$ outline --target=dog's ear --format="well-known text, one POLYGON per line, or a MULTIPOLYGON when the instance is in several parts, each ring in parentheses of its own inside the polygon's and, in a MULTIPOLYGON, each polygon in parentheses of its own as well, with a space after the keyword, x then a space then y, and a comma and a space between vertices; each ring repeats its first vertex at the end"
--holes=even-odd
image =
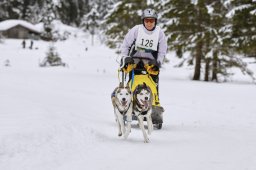
POLYGON ((127 83, 125 88, 127 89, 130 94, 132 94, 131 87, 130 89, 129 83, 127 83))
POLYGON ((138 86, 137 86, 134 91, 133 94, 134 95, 136 95, 138 92, 138 86))
POLYGON ((143 83, 143 88, 144 88, 151 92, 151 90, 149 86, 144 82, 143 83))
POLYGON ((121 81, 119 84, 119 88, 123 88, 123 83, 121 81))
POLYGON ((143 87, 146 88, 147 88, 147 86, 145 82, 143 82, 143 87))
POLYGON ((129 83, 127 83, 125 88, 128 89, 130 89, 129 83))

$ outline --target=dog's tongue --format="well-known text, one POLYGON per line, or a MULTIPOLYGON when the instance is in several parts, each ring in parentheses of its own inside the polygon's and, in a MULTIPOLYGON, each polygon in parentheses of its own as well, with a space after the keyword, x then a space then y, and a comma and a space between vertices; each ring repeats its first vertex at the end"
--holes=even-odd
POLYGON ((122 102, 122 106, 126 106, 127 102, 128 101, 122 101, 121 104, 122 102))
POLYGON ((141 100, 141 101, 146 109, 147 107, 148 109, 148 101, 145 101, 141 100))

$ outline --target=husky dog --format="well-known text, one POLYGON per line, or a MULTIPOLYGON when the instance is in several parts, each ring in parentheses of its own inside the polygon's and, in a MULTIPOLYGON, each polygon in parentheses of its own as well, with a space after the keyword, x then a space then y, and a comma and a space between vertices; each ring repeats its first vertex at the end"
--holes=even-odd
POLYGON ((145 83, 141 85, 138 85, 135 89, 133 93, 133 111, 134 113, 137 117, 139 125, 143 133, 144 138, 144 142, 147 143, 149 142, 144 126, 144 119, 145 117, 147 121, 148 131, 148 135, 150 135, 153 130, 153 125, 151 116, 152 112, 152 99, 153 101, 151 89, 145 83))
POLYGON ((127 138, 131 130, 132 112, 133 105, 132 100, 132 93, 128 84, 126 85, 128 86, 124 87, 121 82, 119 86, 119 87, 116 88, 112 94, 111 98, 114 109, 115 116, 118 127, 118 136, 122 136, 123 135, 125 139, 127 138), (127 123, 127 130, 125 127, 124 121, 124 117, 126 117, 127 123))

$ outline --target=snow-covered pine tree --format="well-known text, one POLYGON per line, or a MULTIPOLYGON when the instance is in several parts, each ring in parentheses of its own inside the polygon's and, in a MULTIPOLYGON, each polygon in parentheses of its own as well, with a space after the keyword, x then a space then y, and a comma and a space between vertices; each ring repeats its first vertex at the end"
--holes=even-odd
POLYGON ((193 7, 189 0, 187 0, 185 4, 183 1, 177 0, 169 0, 163 5, 162 14, 162 18, 164 22, 164 25, 168 39, 168 43, 170 50, 175 50, 178 57, 183 57, 183 52, 185 52, 189 50, 186 42, 188 35, 184 33, 189 29, 188 25, 191 21, 188 22, 190 13, 194 12, 192 11, 188 11, 189 7, 193 7))
POLYGON ((105 16, 107 16, 110 10, 111 12, 112 8, 112 7, 115 3, 115 1, 113 0, 96 0, 90 5, 96 7, 97 13, 98 13, 97 18, 98 22, 97 20, 98 26, 97 31, 98 31, 97 35, 101 42, 101 43, 105 43, 106 39, 106 37, 104 35, 105 31, 107 27, 106 22, 104 22, 105 18, 105 16))
POLYGON ((232 9, 230 11, 227 16, 231 18, 232 20, 233 41, 234 43, 233 44, 237 51, 249 57, 256 57, 256 5, 256 1, 254 0, 237 0, 235 1, 231 1, 231 5, 232 9))
POLYGON ((168 36, 168 42, 170 49, 175 50, 178 56, 182 57, 184 52, 190 52, 191 57, 186 59, 190 64, 194 64, 193 59, 195 62, 195 68, 194 73, 193 80, 200 80, 201 67, 201 63, 203 59, 204 55, 204 48, 206 33, 209 30, 205 27, 209 25, 210 17, 207 10, 205 0, 199 0, 195 2, 188 0, 168 0, 164 6, 163 16, 165 20, 166 24, 165 23, 166 32, 168 36))
POLYGON ((22 11, 23 11, 22 15, 22 19, 29 21, 27 22, 36 23, 42 22, 43 18, 43 14, 44 16, 46 12, 47 14, 47 4, 45 0, 30 0, 27 2, 22 2, 24 3, 24 7, 22 11))
POLYGON ((42 19, 43 14, 45 14, 45 10, 46 6, 45 0, 21 0, 23 1, 17 0, 2 0, 0 3, 0 21, 8 19, 22 19, 33 23, 37 23, 41 21, 42 19))
POLYGON ((55 44, 51 44, 49 47, 48 52, 47 50, 46 56, 42 62, 40 63, 39 64, 40 67, 57 66, 67 66, 66 63, 63 62, 58 53, 55 46, 53 45, 55 44))
POLYGON ((96 9, 96 10, 98 14, 98 18, 99 20, 103 20, 106 15, 107 15, 109 10, 111 9, 113 8, 111 8, 113 4, 112 0, 95 0, 91 2, 91 6, 96 9))
MULTIPOLYGON (((185 58, 182 63, 187 61, 192 64, 195 58, 195 70, 193 80, 199 80, 203 65, 205 65, 205 75, 204 77, 205 81, 218 81, 218 75, 229 76, 228 68, 233 67, 238 67, 245 73, 249 75, 253 78, 253 74, 242 60, 234 55, 234 50, 231 45, 232 35, 232 26, 229 20, 225 17, 230 7, 227 1, 217 0, 199 0, 195 1, 185 0, 181 1, 177 0, 169 0, 164 6, 163 14, 166 24, 165 23, 166 30, 169 40, 169 46, 171 49, 176 51, 178 56, 182 57, 184 52, 190 52, 191 58, 185 58)), ((250 44, 254 42, 249 39, 250 44)), ((255 30, 254 26, 251 30, 255 30)), ((250 13, 255 14, 251 11, 250 13)))
POLYGON ((206 49, 208 30, 208 26, 210 22, 210 16, 207 9, 206 2, 208 0, 199 0, 194 4, 195 10, 194 19, 194 23, 192 27, 195 30, 192 30, 192 34, 193 33, 190 40, 192 42, 189 42, 196 45, 192 48, 192 55, 194 56, 195 60, 195 66, 193 80, 200 80, 201 72, 201 65, 204 60, 205 52, 206 54, 206 49))
POLYGON ((81 21, 84 15, 88 13, 91 8, 90 3, 89 5, 89 0, 63 0, 59 2, 59 4, 57 10, 61 20, 64 24, 75 26, 80 26, 81 21))
POLYGON ((43 39, 48 40, 46 41, 51 41, 53 40, 53 36, 52 29, 53 29, 52 22, 56 17, 55 4, 50 0, 46 0, 46 12, 43 16, 44 30, 44 32, 42 34, 43 39))
POLYGON ((81 26, 82 24, 82 26, 85 31, 89 31, 90 35, 91 33, 92 39, 92 45, 94 45, 94 35, 98 33, 98 28, 100 24, 99 17, 100 15, 97 10, 96 11, 97 6, 94 6, 94 8, 92 8, 90 12, 84 16, 83 20, 81 26))
POLYGON ((109 12, 109 13, 106 17, 106 28, 105 32, 106 36, 106 41, 107 45, 111 48, 119 49, 122 42, 129 29, 138 24, 141 24, 141 16, 142 12, 147 6, 147 0, 122 0, 124 1, 120 1, 113 5, 113 10, 109 12))
POLYGON ((3 0, 1 1, 0 2, 0 22, 10 17, 9 16, 7 9, 8 9, 8 3, 9 5, 8 0, 3 0))
POLYGON ((18 0, 7 0, 9 1, 5 1, 4 6, 4 10, 5 8, 6 13, 5 17, 8 17, 4 19, 21 19, 22 9, 22 1, 18 0))
POLYGON ((21 6, 21 10, 20 8, 21 12, 21 19, 29 21, 31 14, 31 8, 28 6, 30 6, 30 2, 32 1, 29 0, 22 0, 24 1, 20 1, 22 5, 21 6))
POLYGON ((209 78, 213 81, 218 81, 218 74, 220 74, 226 76, 227 74, 226 65, 229 65, 228 60, 227 60, 232 52, 232 50, 230 47, 229 42, 231 35, 230 25, 226 17, 224 17, 228 11, 227 7, 224 4, 222 0, 207 0, 207 4, 206 4, 208 12, 210 16, 210 20, 209 25, 206 26, 207 31, 206 32, 204 48, 205 75, 204 80, 209 82, 209 78), (211 73, 211 77, 210 78, 209 76, 210 72, 211 73))

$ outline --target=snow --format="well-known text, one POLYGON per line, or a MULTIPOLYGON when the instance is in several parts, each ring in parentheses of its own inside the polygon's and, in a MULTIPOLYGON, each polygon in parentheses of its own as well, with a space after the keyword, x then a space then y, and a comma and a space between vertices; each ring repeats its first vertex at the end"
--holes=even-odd
POLYGON ((191 0, 191 3, 197 5, 198 4, 198 0, 191 0))
POLYGON ((86 169, 101 170, 156 169, 195 170, 254 170, 256 166, 256 107, 255 102, 256 86, 250 82, 249 78, 237 74, 233 78, 233 82, 225 83, 211 83, 191 81, 189 77, 193 70, 186 68, 174 68, 173 66, 179 61, 173 57, 173 53, 167 54, 171 64, 166 64, 160 74, 160 94, 161 104, 165 108, 163 129, 159 130, 155 129, 149 138, 151 142, 147 144, 143 143, 142 133, 138 127, 136 120, 132 124, 132 131, 127 140, 117 136, 118 131, 114 119, 114 115, 109 95, 118 84, 116 56, 115 52, 102 45, 90 46, 90 36, 79 36, 68 40, 54 43, 62 60, 68 63, 68 67, 52 67, 42 68, 37 66, 45 56, 50 43, 42 41, 35 41, 33 45, 39 49, 22 49, 20 40, 6 40, 0 46, 0 162, 0 169, 7 170, 68 170, 72 169, 79 170, 86 169), (10 67, 5 67, 3 62, 10 60, 10 67), (87 46, 89 51, 84 51, 87 46))
POLYGON ((207 5, 206 7, 208 12, 208 14, 213 14, 214 9, 211 5, 207 5))
POLYGON ((0 31, 4 31, 9 29, 18 25, 20 25, 36 32, 41 32, 41 30, 39 29, 34 25, 26 21, 21 20, 9 19, 11 20, 7 20, 0 22, 0 31))
POLYGON ((234 8, 226 14, 227 19, 228 18, 232 18, 235 14, 236 11, 240 11, 244 9, 249 8, 253 5, 251 4, 244 4, 246 5, 241 5, 237 7, 234 8))
POLYGON ((253 10, 249 13, 252 15, 256 15, 256 8, 255 10, 253 10))

